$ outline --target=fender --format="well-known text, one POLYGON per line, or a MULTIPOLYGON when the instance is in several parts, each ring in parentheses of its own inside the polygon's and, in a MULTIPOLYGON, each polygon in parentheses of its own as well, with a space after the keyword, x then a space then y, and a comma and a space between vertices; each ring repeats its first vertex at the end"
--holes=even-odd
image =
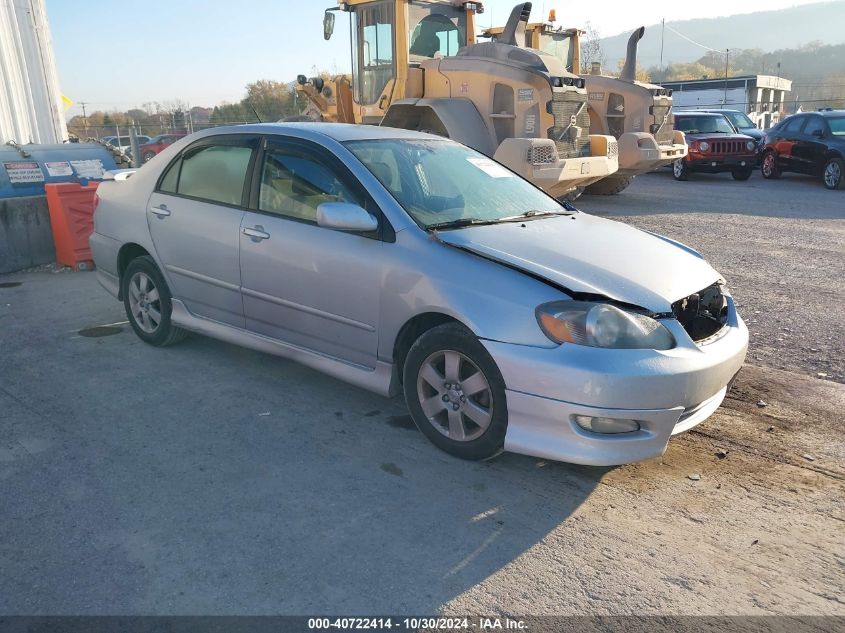
POLYGON ((398 100, 390 105, 380 125, 387 127, 433 132, 464 144, 490 157, 495 153, 496 144, 481 115, 471 100, 458 98, 406 99, 398 100))

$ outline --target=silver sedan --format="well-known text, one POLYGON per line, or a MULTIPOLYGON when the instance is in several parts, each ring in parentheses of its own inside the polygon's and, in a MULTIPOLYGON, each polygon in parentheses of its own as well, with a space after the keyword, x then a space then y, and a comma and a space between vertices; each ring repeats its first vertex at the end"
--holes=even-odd
POLYGON ((458 143, 420 133, 368 126, 299 123, 249 125, 208 130, 178 141, 138 171, 117 174, 100 186, 91 243, 100 283, 124 304, 132 328, 143 341, 158 347, 175 343, 191 331, 292 359, 387 397, 403 392, 416 426, 439 448, 464 459, 486 459, 504 450, 584 464, 613 465, 662 455, 671 436, 704 421, 720 404, 747 351, 748 334, 722 278, 696 251, 671 240, 565 207, 494 161, 458 143))

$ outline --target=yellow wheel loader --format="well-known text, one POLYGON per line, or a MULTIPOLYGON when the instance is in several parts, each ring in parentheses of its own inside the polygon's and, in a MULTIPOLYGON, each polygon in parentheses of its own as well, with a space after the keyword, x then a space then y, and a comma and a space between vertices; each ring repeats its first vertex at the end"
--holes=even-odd
MULTIPOLYGON (((588 97, 591 134, 611 135, 619 141, 619 169, 615 174, 587 187, 586 193, 610 195, 619 193, 629 185, 635 176, 671 163, 687 154, 688 149, 683 133, 673 129, 671 89, 636 80, 636 60, 637 46, 644 33, 644 26, 632 32, 629 39, 625 63, 618 78, 602 75, 597 67, 595 73, 580 75, 585 80, 588 97)), ((551 23, 530 23, 525 28, 525 46, 556 56, 571 73, 580 70, 580 35, 584 34, 579 29, 554 27, 551 23)), ((496 41, 504 34, 504 28, 492 28, 484 31, 481 36, 496 41)))
POLYGON ((490 156, 558 198, 618 171, 618 144, 611 135, 589 133, 590 122, 584 80, 568 71, 560 58, 521 46, 531 6, 529 2, 516 5, 497 42, 475 43, 475 15, 483 10, 481 3, 464 0, 341 0, 337 7, 326 10, 323 27, 326 40, 333 34, 336 12, 349 13, 353 63, 351 77, 298 78, 300 92, 308 97, 307 117, 317 120, 373 124, 426 131, 459 141, 490 156))

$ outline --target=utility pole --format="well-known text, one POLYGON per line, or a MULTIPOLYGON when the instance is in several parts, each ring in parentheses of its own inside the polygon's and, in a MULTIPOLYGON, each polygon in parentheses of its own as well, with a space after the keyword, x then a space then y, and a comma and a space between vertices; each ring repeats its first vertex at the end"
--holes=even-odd
POLYGON ((662 20, 661 42, 660 57, 660 67, 661 73, 663 70, 663 57, 664 47, 665 25, 665 17, 662 20))
POLYGON ((726 49, 725 77, 724 88, 723 106, 727 106, 727 100, 728 78, 729 56, 729 49, 726 49))
POLYGON ((83 110, 83 121, 86 140, 88 136, 88 126, 86 108, 87 102, 81 101, 80 104, 83 110))

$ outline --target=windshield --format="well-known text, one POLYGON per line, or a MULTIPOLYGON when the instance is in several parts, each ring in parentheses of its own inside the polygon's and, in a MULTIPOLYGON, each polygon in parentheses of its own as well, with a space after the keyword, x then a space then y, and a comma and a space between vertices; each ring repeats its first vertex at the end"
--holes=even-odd
POLYGON ((557 58, 562 61, 568 71, 577 73, 578 69, 572 69, 574 39, 572 36, 561 33, 547 33, 540 33, 539 49, 543 52, 547 53, 557 58))
POLYGON ((756 126, 750 118, 745 114, 741 112, 727 112, 726 115, 734 126, 738 128, 756 128, 756 126))
POLYGON ((423 227, 462 220, 495 221, 520 215, 530 211, 536 213, 568 213, 558 202, 491 159, 465 146, 445 140, 373 140, 351 141, 345 144, 388 190, 412 218, 423 227))
POLYGON ((678 116, 676 120, 676 129, 686 133, 695 134, 720 133, 731 134, 735 131, 724 115, 712 116, 678 116))
POLYGON ((845 136, 845 117, 828 117, 827 120, 831 130, 832 134, 839 136, 845 136))
POLYGON ((467 20, 466 9, 447 5, 430 5, 413 2, 408 5, 409 27, 410 34, 409 45, 410 62, 418 62, 438 56, 454 56, 466 43, 467 20))

